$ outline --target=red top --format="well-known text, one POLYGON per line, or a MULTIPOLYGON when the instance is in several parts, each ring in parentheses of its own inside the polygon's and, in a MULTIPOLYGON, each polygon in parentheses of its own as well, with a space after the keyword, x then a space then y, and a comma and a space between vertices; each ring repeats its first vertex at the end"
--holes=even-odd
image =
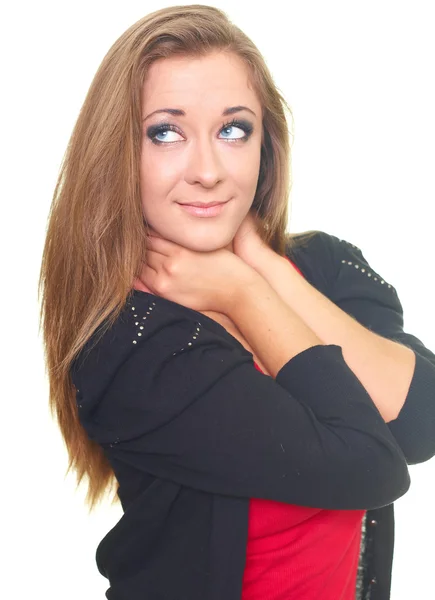
MULTIPOLYGON (((356 578, 359 556, 362 520, 365 510, 327 510, 306 507, 259 499, 251 499, 249 506, 248 536, 245 567, 241 600, 311 600, 319 598, 323 600, 355 600, 356 578)), ((262 372, 259 366, 254 362, 257 369, 262 372)), ((300 270, 294 265, 293 266, 303 276, 300 270)))

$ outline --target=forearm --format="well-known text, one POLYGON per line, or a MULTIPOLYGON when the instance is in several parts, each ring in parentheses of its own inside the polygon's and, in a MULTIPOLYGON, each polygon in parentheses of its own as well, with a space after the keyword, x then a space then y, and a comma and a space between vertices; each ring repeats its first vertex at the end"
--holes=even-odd
POLYGON ((415 355, 412 350, 400 344, 382 337, 366 328, 337 306, 297 273, 288 260, 274 253, 267 256, 267 269, 266 261, 260 265, 258 272, 264 277, 279 296, 306 324, 325 344, 335 344, 342 347, 345 360, 367 391, 386 422, 393 420, 397 417, 406 399, 415 368, 415 355))
POLYGON ((237 302, 233 303, 228 314, 271 375, 275 378, 280 369, 292 358, 303 351, 313 346, 324 344, 321 340, 280 297, 263 277, 257 276, 250 286, 244 286, 240 291, 237 302))

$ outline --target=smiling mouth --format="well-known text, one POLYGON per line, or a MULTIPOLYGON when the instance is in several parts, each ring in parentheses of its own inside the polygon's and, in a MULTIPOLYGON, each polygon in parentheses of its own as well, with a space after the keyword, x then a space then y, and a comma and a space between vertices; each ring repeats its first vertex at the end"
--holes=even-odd
POLYGON ((229 201, 224 201, 222 202, 216 202, 205 204, 207 203, 184 203, 181 205, 186 206, 191 206, 203 208, 209 208, 223 204, 224 204, 229 201))
POLYGON ((202 205, 198 206, 186 204, 180 204, 185 211, 195 216, 200 217, 213 217, 218 215, 223 212, 225 208, 229 201, 219 203, 214 203, 211 205, 202 205))

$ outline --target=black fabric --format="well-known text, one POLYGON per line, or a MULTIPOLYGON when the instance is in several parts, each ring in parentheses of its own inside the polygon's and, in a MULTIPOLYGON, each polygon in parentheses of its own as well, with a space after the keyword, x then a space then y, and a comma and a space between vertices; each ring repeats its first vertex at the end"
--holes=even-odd
MULTIPOLYGON (((342 309, 367 328, 386 338, 394 340, 412 349, 416 355, 416 363, 414 375, 406 401, 397 419, 387 424, 398 442, 410 465, 424 462, 435 455, 435 355, 416 337, 404 331, 403 308, 395 288, 374 270, 358 247, 347 241, 325 232, 318 232, 308 245, 287 254, 296 264, 310 283, 342 309)), ((388 600, 390 596, 391 579, 394 543, 394 507, 392 504, 376 510, 369 510, 366 515, 366 537, 360 562, 363 576, 356 600, 388 600)))
POLYGON ((411 347, 416 352, 416 368, 409 395, 398 418, 387 426, 362 385, 345 362, 339 345, 317 345, 295 356, 285 364, 274 379, 258 372, 253 363, 253 356, 219 324, 200 313, 151 294, 135 291, 117 322, 94 347, 92 338, 70 369, 77 392, 80 419, 90 438, 101 444, 116 473, 124 515, 100 543, 96 557, 99 570, 109 581, 108 600, 162 599, 235 600, 240 598, 245 555, 249 498, 264 498, 288 503, 335 509, 369 509, 366 522, 377 521, 370 529, 364 554, 364 600, 388 599, 392 554, 391 503, 406 492, 410 483, 405 461, 422 462, 435 454, 435 414, 433 396, 435 377, 435 357, 417 338, 403 332, 402 308, 395 289, 375 274, 357 247, 321 231, 308 244, 287 253, 310 283, 365 326, 411 347), (383 595, 373 596, 376 585, 383 586, 383 595), (388 547, 387 553, 376 550, 388 547))
POLYGON ((392 562, 394 547, 394 505, 391 504, 385 507, 368 511, 366 515, 366 545, 365 554, 363 557, 364 569, 362 593, 362 598, 372 600, 382 600, 389 597, 391 584, 392 566, 392 562))

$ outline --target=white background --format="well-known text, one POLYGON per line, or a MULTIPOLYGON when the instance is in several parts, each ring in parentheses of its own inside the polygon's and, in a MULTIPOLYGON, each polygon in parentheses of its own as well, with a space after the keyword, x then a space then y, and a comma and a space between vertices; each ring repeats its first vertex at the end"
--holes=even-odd
MULTIPOLYGON (((217 3, 257 44, 295 115, 291 232, 320 228, 360 247, 374 269, 396 287, 404 308, 405 328, 435 351, 433 262, 435 127, 434 57, 435 49, 433 1, 300 1, 245 3, 235 0, 217 3)), ((120 507, 111 508, 108 502, 89 517, 83 503, 84 490, 75 491, 73 476, 64 477, 67 462, 65 448, 47 409, 48 387, 38 329, 37 283, 47 217, 60 163, 79 110, 96 69, 110 46, 129 26, 149 12, 171 4, 163 2, 113 2, 92 0, 69 2, 17 2, 2 11, 1 59, 2 189, 2 287, 3 320, 2 399, 3 406, 1 459, 3 464, 2 588, 9 600, 39 597, 49 600, 102 600, 108 583, 97 571, 94 559, 97 543, 122 515, 120 507)), ((433 501, 435 466, 435 460, 411 468, 412 488, 396 505, 396 540, 392 600, 429 598, 433 592, 433 501)))

